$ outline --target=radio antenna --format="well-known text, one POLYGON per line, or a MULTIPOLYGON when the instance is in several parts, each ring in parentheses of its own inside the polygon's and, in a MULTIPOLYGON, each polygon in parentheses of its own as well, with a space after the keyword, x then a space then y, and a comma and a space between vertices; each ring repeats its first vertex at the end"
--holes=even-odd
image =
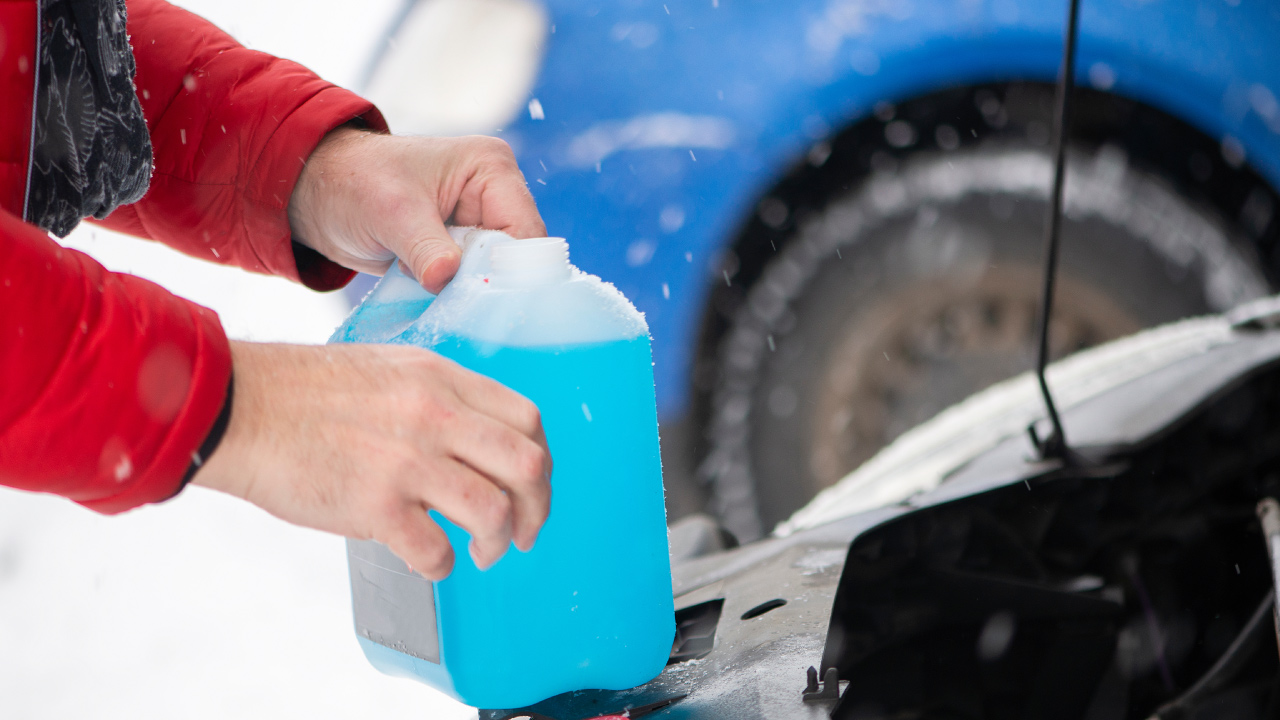
POLYGON ((1065 176, 1065 152, 1071 124, 1071 104, 1074 79, 1079 0, 1069 0, 1068 20, 1064 42, 1063 59, 1056 87, 1056 103, 1054 129, 1054 150, 1055 154, 1054 175, 1045 232, 1045 260, 1039 332, 1039 341, 1036 371, 1039 385, 1052 428, 1049 437, 1041 439, 1032 425, 1029 430, 1032 440, 1043 459, 1056 459, 1069 461, 1071 456, 1059 414, 1046 380, 1046 369, 1049 359, 1049 329, 1052 310, 1063 209, 1065 176))

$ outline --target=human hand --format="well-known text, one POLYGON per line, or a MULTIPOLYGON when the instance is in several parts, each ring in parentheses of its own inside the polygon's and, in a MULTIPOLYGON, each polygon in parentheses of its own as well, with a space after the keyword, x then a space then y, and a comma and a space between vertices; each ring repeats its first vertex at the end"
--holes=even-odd
POLYGON ((517 238, 546 236, 546 229, 509 147, 503 140, 482 136, 452 138, 400 137, 343 127, 329 133, 310 156, 291 197, 288 212, 295 239, 347 268, 381 275, 398 256, 425 289, 438 293, 457 271, 461 252, 445 230, 445 222, 502 231, 517 238))
POLYGON ((289 522, 354 538, 378 540, 425 577, 439 580, 450 572, 455 558, 445 533, 427 514, 433 508, 472 535, 471 556, 482 569, 499 560, 513 541, 521 550, 530 550, 549 511, 551 461, 536 405, 509 389, 425 349, 386 345, 295 346, 232 342, 235 393, 230 420, 221 444, 194 476, 192 482, 240 497, 289 522))

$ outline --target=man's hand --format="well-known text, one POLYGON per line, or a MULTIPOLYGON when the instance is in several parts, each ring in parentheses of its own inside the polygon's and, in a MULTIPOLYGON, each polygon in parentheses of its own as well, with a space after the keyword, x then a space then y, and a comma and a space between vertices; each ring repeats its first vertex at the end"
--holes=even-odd
POLYGON ((531 548, 549 511, 551 461, 536 405, 513 391, 425 349, 385 345, 339 345, 316 347, 232 342, 235 393, 230 422, 221 444, 194 477, 192 482, 242 497, 286 521, 355 538, 379 540, 424 576, 437 580, 450 573, 454 557, 445 533, 427 514, 434 508, 472 535, 471 556, 482 569, 497 561, 513 542, 524 551, 531 548))
POLYGON ((453 138, 397 137, 342 127, 328 134, 312 154, 291 197, 288 212, 295 239, 347 268, 381 275, 398 256, 426 289, 438 293, 457 271, 461 253, 444 228, 450 218, 453 224, 499 230, 518 238, 545 236, 546 229, 508 145, 500 139, 480 136, 453 138))

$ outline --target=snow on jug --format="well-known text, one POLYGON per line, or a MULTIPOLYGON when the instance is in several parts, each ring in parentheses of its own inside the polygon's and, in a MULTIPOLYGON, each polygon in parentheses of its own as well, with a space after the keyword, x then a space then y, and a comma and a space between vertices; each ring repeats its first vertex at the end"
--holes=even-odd
POLYGON ((424 579, 377 542, 347 540, 357 638, 369 661, 384 673, 417 678, 475 707, 518 708, 573 689, 627 689, 656 677, 666 664, 674 634, 674 617, 649 336, 643 316, 611 285, 570 265, 567 242, 558 238, 516 240, 497 232, 454 228, 453 237, 465 251, 458 275, 436 298, 394 266, 337 331, 330 342, 384 342, 426 347, 523 394, 539 407, 553 459, 551 511, 534 548, 525 554, 514 547, 487 571, 478 570, 467 551, 469 535, 432 510, 456 550, 453 573, 437 584, 424 579))

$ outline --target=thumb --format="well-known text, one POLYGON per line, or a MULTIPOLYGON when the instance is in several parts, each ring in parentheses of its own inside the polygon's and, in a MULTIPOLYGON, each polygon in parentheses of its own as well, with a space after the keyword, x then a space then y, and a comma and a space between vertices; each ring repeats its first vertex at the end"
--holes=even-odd
POLYGON ((419 283, 430 292, 438 294, 453 277, 459 269, 461 258, 461 250, 449 235, 442 222, 436 220, 427 222, 420 233, 404 242, 402 247, 395 248, 396 254, 408 268, 419 283))

